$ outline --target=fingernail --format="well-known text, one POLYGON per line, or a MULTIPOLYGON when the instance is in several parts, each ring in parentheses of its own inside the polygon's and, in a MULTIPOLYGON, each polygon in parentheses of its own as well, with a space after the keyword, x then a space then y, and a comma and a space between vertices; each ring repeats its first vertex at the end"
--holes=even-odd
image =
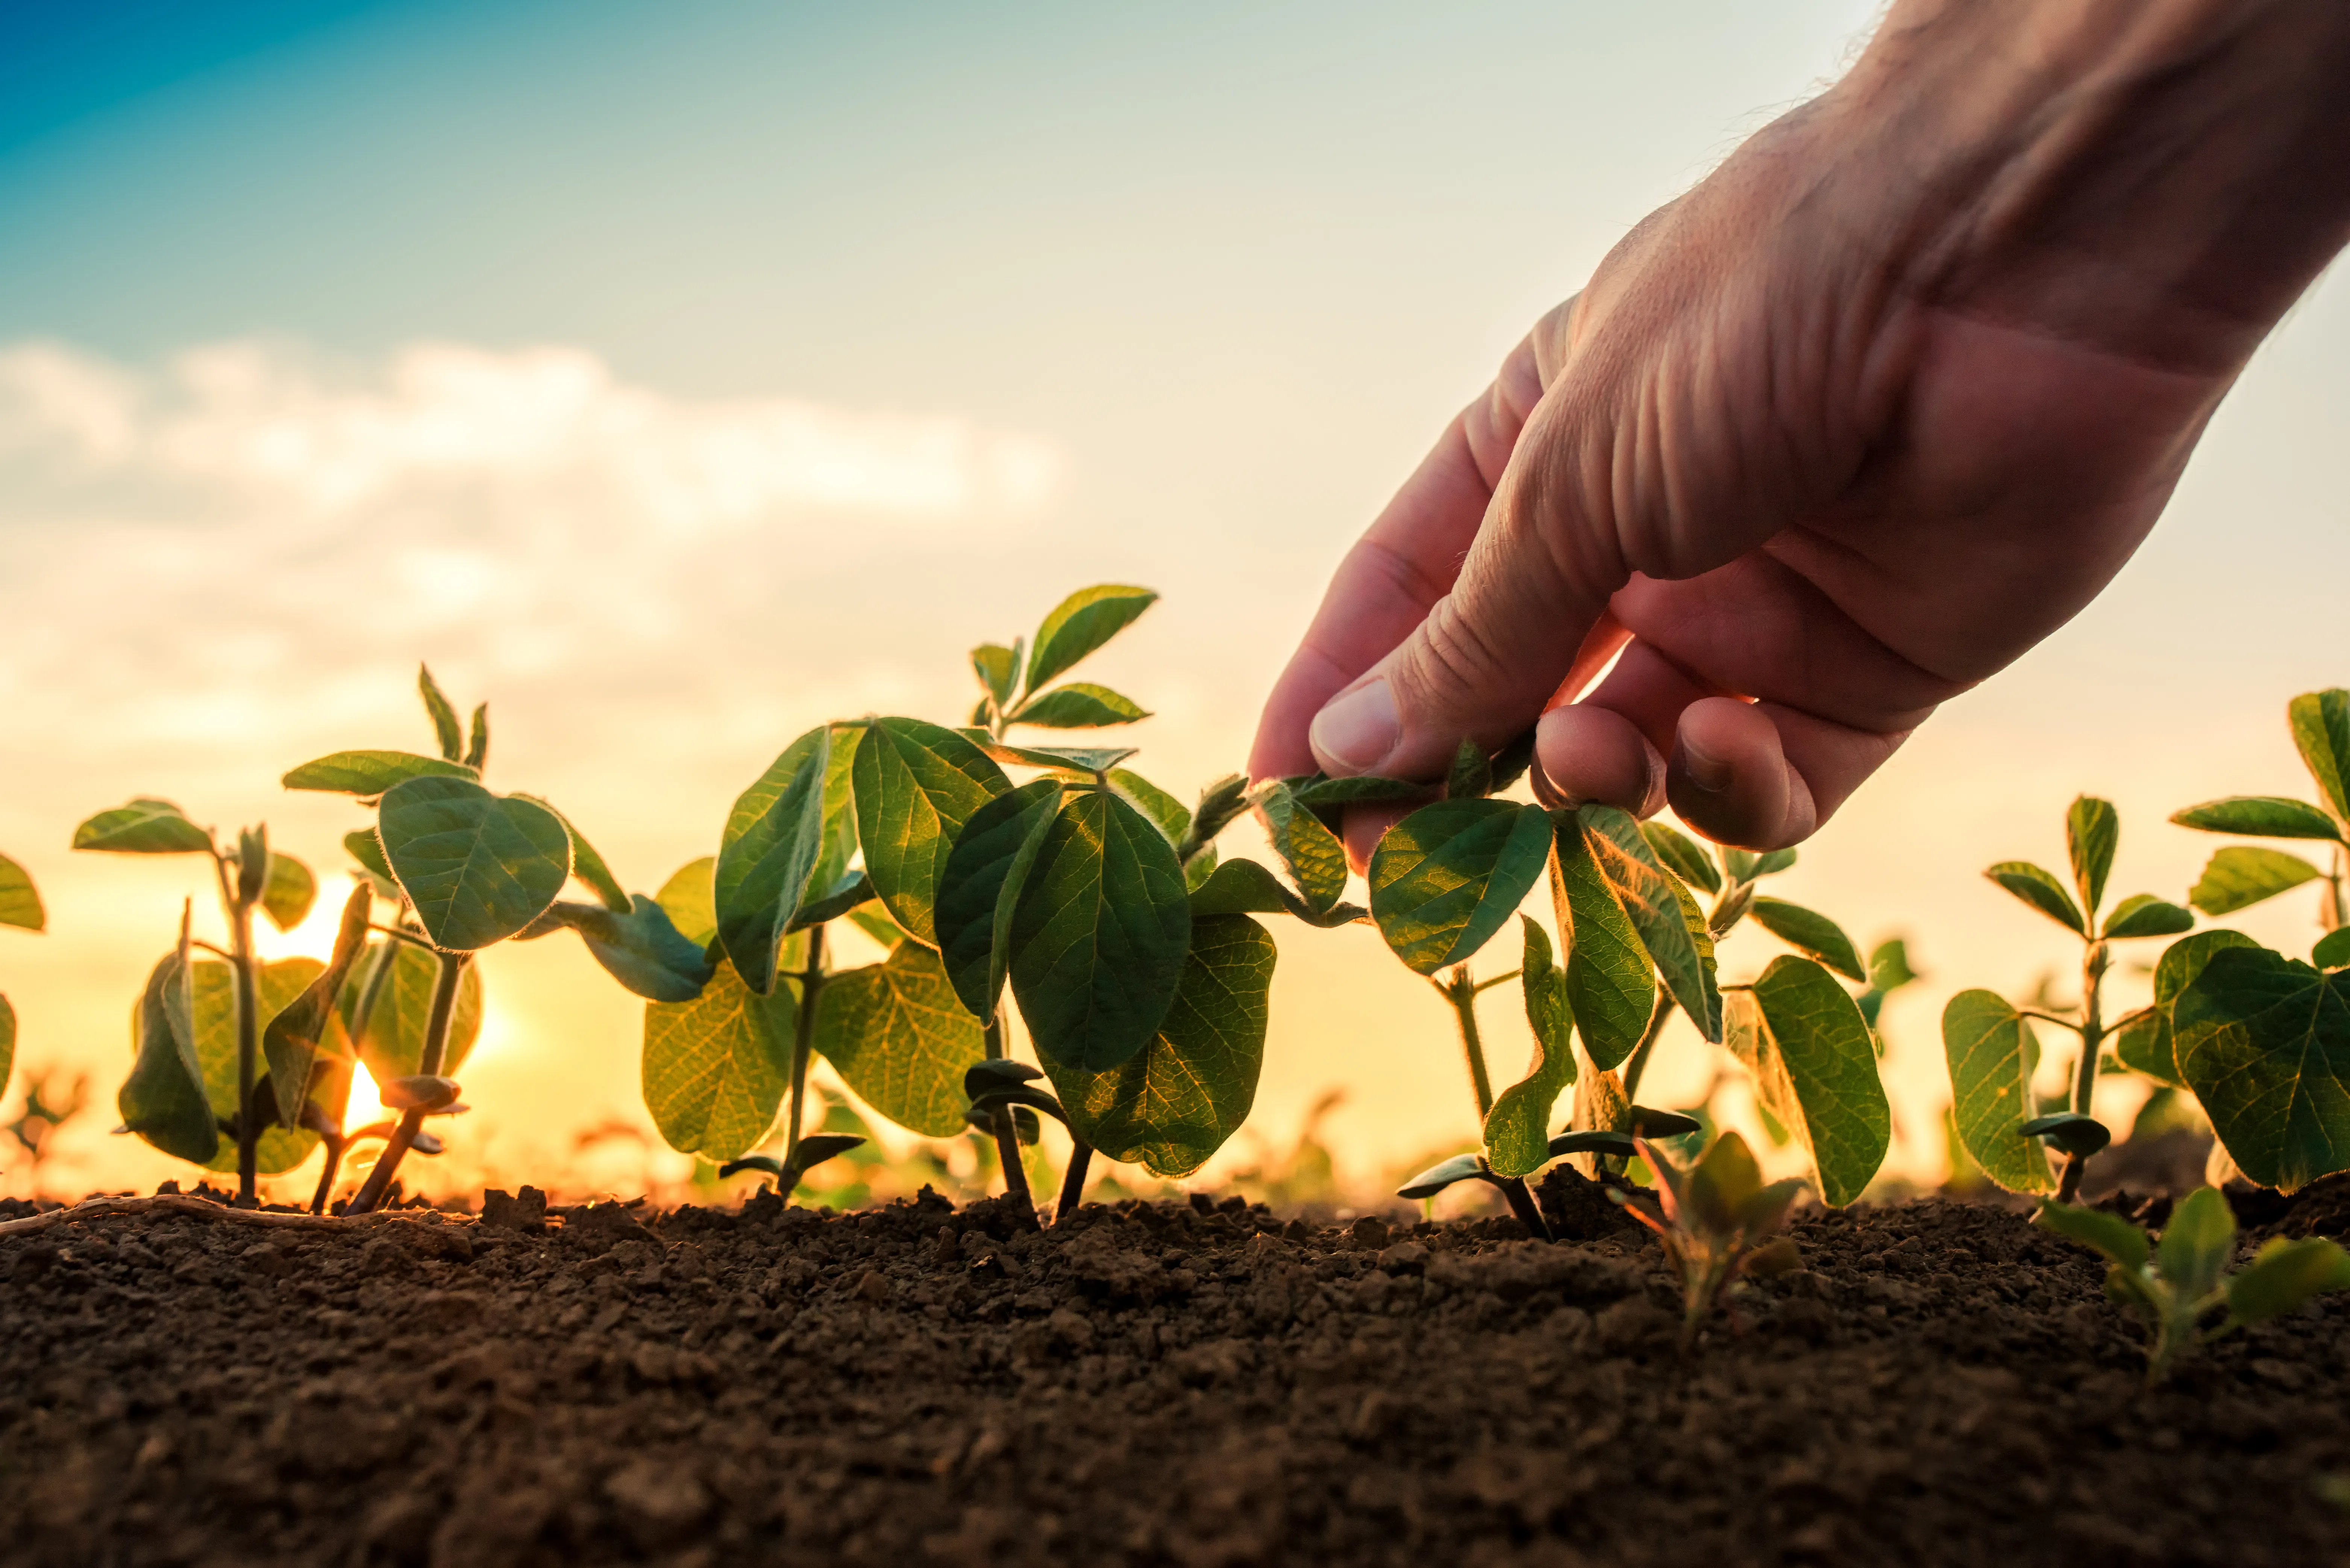
POLYGON ((1684 737, 1680 746, 1683 772, 1698 788, 1710 794, 1718 794, 1728 788, 1732 781, 1732 770, 1728 763, 1708 753, 1684 737))
POLYGON ((1383 678, 1340 695, 1319 712, 1309 729, 1309 742, 1320 759, 1356 772, 1367 772, 1385 759, 1396 745, 1399 732, 1399 719, 1389 684, 1383 678))

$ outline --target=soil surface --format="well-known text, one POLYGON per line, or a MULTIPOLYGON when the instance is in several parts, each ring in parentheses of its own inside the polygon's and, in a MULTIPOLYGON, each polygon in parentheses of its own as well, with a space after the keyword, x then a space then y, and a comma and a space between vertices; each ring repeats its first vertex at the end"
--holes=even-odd
MULTIPOLYGON (((1752 1287, 1690 1355, 1675 1354, 1675 1295, 1654 1245, 1578 1179, 1557 1175, 1544 1196, 1573 1241, 1530 1242, 1513 1222, 1320 1228, 1230 1205, 1094 1208, 1040 1233, 991 1201, 959 1211, 936 1199, 837 1218, 759 1199, 738 1213, 687 1210, 646 1221, 614 1205, 540 1219, 527 1201, 494 1203, 483 1221, 423 1212, 278 1227, 182 1210, 99 1216, 0 1232, 0 1537, 12 1565, 726 1564, 1542 1565, 1776 1563, 2292 1565, 2343 1562, 2350 1526, 2350 1300, 2335 1298, 2213 1346, 2149 1394, 2135 1332, 2101 1295, 2099 1263, 2006 1210, 1936 1199, 1799 1218, 1804 1269, 1752 1287)), ((2350 1204, 2324 1188, 2246 1217, 2272 1231, 2339 1228, 2350 1204)))

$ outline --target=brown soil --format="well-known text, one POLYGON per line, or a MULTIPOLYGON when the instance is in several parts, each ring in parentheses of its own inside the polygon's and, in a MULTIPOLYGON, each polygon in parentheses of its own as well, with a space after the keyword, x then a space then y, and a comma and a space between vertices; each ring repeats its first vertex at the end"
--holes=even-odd
MULTIPOLYGON (((1089 1209, 1053 1231, 1023 1231, 993 1202, 957 1212, 941 1199, 835 1218, 758 1199, 739 1214, 685 1210, 645 1224, 617 1206, 573 1211, 547 1230, 511 1202, 484 1223, 416 1212, 361 1224, 271 1226, 170 1210, 86 1218, 0 1233, 0 1540, 19 1564, 1294 1564, 2156 1563, 2305 1564, 2343 1561, 2350 1481, 2350 1301, 2334 1300, 2216 1346, 2148 1394, 2135 1336, 2100 1293, 2097 1264, 2007 1210, 1938 1200, 1801 1218, 1804 1269, 1761 1285, 1687 1358, 1674 1354, 1672 1294, 1653 1247, 1578 1181, 1554 1178, 1544 1197, 1579 1241, 1531 1243, 1506 1219, 1441 1227, 1315 1229, 1237 1207, 1089 1209)), ((2350 1220, 2339 1193, 2260 1216, 2274 1230, 2350 1220)))

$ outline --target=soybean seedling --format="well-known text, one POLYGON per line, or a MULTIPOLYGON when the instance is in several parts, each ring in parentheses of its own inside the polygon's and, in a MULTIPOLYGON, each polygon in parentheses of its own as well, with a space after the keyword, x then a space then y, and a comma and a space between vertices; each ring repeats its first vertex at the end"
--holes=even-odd
MULTIPOLYGON (((46 912, 29 874, 17 861, 0 854, 0 924, 38 933, 46 929, 46 912)), ((5 994, 0 994, 0 1087, 4 1087, 12 1069, 18 1031, 16 1015, 5 994)))
POLYGON ((232 846, 168 801, 144 796, 84 821, 71 841, 77 850, 123 854, 204 856, 212 862, 229 946, 192 939, 183 912, 181 946, 156 966, 137 1012, 138 1056, 118 1098, 124 1128, 165 1152, 218 1170, 235 1170, 239 1204, 257 1204, 257 1177, 292 1169, 317 1140, 302 1122, 310 1063, 333 1023, 333 1002, 358 955, 366 919, 364 892, 356 893, 330 962, 299 958, 264 963, 255 952, 255 915, 287 931, 302 921, 316 898, 316 880, 305 863, 270 848, 265 825, 240 831, 232 846), (193 961, 195 949, 215 955, 213 961, 193 961))
POLYGON ((1988 1178, 2012 1191, 2046 1192, 2052 1185, 2045 1147, 2061 1151, 2064 1161, 2053 1181, 2060 1203, 2077 1194, 2089 1159, 2112 1141, 2109 1127, 2095 1116, 2094 1097, 2107 1042, 2142 1021, 2137 1012, 2109 1025, 2106 1021, 2104 990, 2115 942, 2184 932, 2194 925, 2193 912, 2148 894, 2131 895, 2100 915, 2118 841, 2118 814, 2106 800, 2083 795, 2067 809, 2065 826, 2073 888, 2035 863, 2011 860, 1989 867, 1986 877, 2073 934, 2081 945, 2081 999, 2075 1007, 2017 1006, 1990 990, 1965 990, 1950 1000, 1943 1015, 1943 1035, 1954 1094, 1954 1123, 1959 1137, 1988 1178), (2040 1057, 2033 1020, 2067 1030, 2080 1040, 2067 1103, 2045 1115, 2033 1102, 2032 1082, 2040 1057))
POLYGON ((1609 1197, 1656 1234, 1682 1281, 1684 1309, 1679 1345, 1686 1352, 1726 1291, 1745 1273, 1768 1275, 1794 1267, 1798 1260, 1793 1241, 1776 1234, 1805 1184, 1795 1178, 1764 1185, 1751 1151, 1737 1132, 1725 1132, 1693 1163, 1682 1168, 1645 1138, 1635 1140, 1638 1152, 1658 1176, 1653 1215, 1642 1200, 1610 1188, 1609 1197))
MULTIPOLYGON (((420 669, 419 690, 439 742, 439 757, 396 751, 344 751, 303 764, 284 775, 286 788, 348 794, 375 807, 376 826, 344 839, 375 886, 397 897, 411 919, 365 928, 428 956, 433 973, 416 1062, 378 1085, 383 1105, 400 1113, 384 1151, 349 1204, 349 1213, 365 1213, 381 1205, 404 1158, 424 1135, 424 1119, 463 1111, 452 1044, 473 959, 490 945, 573 925, 606 968, 634 987, 678 985, 702 968, 701 950, 680 937, 654 900, 623 892, 599 855, 558 811, 536 796, 495 794, 480 783, 490 743, 486 704, 477 707, 467 730, 428 670, 420 669), (575 875, 596 893, 601 907, 564 904, 558 897, 575 875)), ((362 1036, 369 1033, 384 985, 398 985, 404 961, 380 954, 353 1018, 362 1036)))
POLYGON ((2223 1194, 2205 1186, 2178 1202, 2157 1244, 2150 1245, 2147 1232, 2116 1215, 2054 1202, 2043 1204, 2033 1222, 2102 1254, 2108 1262, 2106 1295, 2141 1323, 2148 1335, 2147 1384, 2161 1384, 2182 1355, 2236 1330, 2291 1312, 2321 1293, 2350 1289, 2350 1255, 2329 1239, 2271 1239, 2240 1272, 2228 1273, 2236 1248, 2236 1223, 2223 1194))

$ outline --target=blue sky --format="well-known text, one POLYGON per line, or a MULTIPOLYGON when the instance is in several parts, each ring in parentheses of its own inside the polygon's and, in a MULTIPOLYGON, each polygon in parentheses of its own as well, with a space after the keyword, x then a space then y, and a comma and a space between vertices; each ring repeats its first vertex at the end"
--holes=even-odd
MULTIPOLYGON (((1570 292, 1627 227, 1840 68, 1875 10, 1854 0, 1653 4, 783 5, 472 0, 467 4, 0 5, 0 528, 1 840, 41 874, 60 915, 38 974, 7 977, 34 1042, 111 1034, 177 898, 169 876, 63 856, 72 820, 133 793, 161 790, 226 823, 265 815, 327 861, 342 817, 275 791, 284 764, 345 743, 407 744, 414 659, 497 706, 515 787, 554 793, 642 887, 710 846, 728 800, 797 729, 833 711, 959 706, 965 647, 1023 629, 1067 588, 1107 577, 1168 592, 1103 670, 1160 713, 1140 732, 1154 775, 1180 793, 1239 762, 1258 699, 1340 551, 1534 317, 1570 292), (835 466, 734 461, 789 437, 835 466), (6 388, 48 399, 36 429, 6 388)), ((1788 888, 1869 934, 1909 929, 1934 983, 1897 1010, 1897 1070, 1930 1117, 1939 997, 1959 984, 2019 985, 2064 955, 1976 876, 1990 859, 2061 856, 2055 824, 2077 788, 2120 801, 2141 883, 2176 895, 2210 846, 2160 817, 2210 794, 2298 788, 2280 713, 2292 692, 2341 680, 2350 316, 2321 285, 2224 408, 2169 519, 2106 599, 2000 680, 1954 704, 1817 843, 1788 888)), ((1424 1040, 1393 1026, 1416 981, 1344 938, 1288 948, 1264 1125, 1280 1134, 1324 1083, 1352 1085, 1351 1137, 1384 1159, 1458 1134, 1452 1099, 1413 1085, 1456 1066, 1433 1013, 1424 1040)), ((509 973, 510 1086, 536 1094, 530 1032, 577 1041, 581 1114, 627 1111, 634 1083, 631 1010, 536 952, 509 973)))

